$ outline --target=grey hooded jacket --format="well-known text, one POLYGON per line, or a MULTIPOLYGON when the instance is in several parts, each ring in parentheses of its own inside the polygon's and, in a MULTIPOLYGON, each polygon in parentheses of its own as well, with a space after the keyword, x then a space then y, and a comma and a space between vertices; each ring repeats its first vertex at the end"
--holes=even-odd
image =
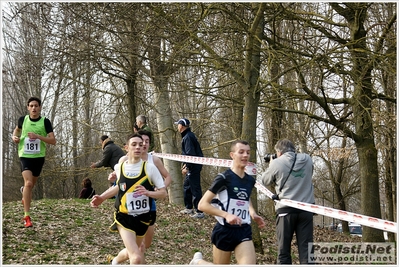
MULTIPOLYGON (((293 152, 287 152, 279 157, 271 161, 268 169, 262 174, 261 179, 262 183, 266 186, 273 185, 280 199, 287 199, 314 204, 315 204, 312 180, 313 170, 313 162, 311 158, 308 154, 298 153, 297 152, 295 164, 289 177, 287 177, 294 161, 295 153, 293 152), (280 188, 285 179, 286 181, 280 192, 280 188)), ((275 202, 275 209, 278 214, 293 211, 293 209, 278 202, 275 202)))

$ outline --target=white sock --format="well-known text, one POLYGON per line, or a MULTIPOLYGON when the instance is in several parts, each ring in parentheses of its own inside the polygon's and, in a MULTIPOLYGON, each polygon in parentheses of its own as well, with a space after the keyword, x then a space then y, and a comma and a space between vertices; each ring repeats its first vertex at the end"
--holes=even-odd
POLYGON ((111 265, 119 265, 119 264, 116 260, 116 256, 112 261, 111 265))

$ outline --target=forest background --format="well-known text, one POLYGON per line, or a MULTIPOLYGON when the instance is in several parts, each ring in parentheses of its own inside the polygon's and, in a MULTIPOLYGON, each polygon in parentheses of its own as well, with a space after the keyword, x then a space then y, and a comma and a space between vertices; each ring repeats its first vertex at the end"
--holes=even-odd
MULTIPOLYGON (((109 169, 91 169, 90 164, 102 158, 99 136, 107 134, 121 147, 132 130, 136 115, 145 114, 155 134, 156 152, 180 154, 180 136, 173 122, 184 116, 191 120, 193 131, 199 139, 206 157, 229 159, 229 144, 236 139, 249 140, 252 150, 252 161, 257 163, 260 173, 268 167, 263 158, 266 153, 274 153, 274 145, 280 138, 288 138, 295 143, 299 152, 310 154, 314 161, 314 185, 317 204, 397 222, 396 137, 396 75, 397 2, 374 3, 258 2, 209 3, 63 2, 2 2, 2 149, 3 201, 20 200, 19 188, 23 183, 15 144, 10 139, 19 117, 27 113, 26 102, 30 96, 39 96, 43 102, 42 115, 52 120, 57 146, 48 146, 45 166, 34 192, 34 199, 76 197, 80 191, 82 178, 89 177, 98 193, 106 189, 109 169)), ((168 190, 170 203, 183 205, 182 179, 179 162, 163 160, 174 181, 168 190)), ((203 190, 206 190, 221 168, 205 165, 201 174, 203 190)), ((254 194, 253 201, 263 214, 273 214, 273 203, 259 194, 254 194)), ((363 227, 363 240, 367 242, 384 242, 382 230, 363 227)), ((323 225, 334 223, 333 219, 320 216, 315 223, 323 225)), ((254 240, 258 250, 261 243, 254 224, 254 240)), ((343 231, 348 232, 347 222, 343 222, 343 231)), ((392 242, 395 237, 391 232, 388 237, 392 242)))

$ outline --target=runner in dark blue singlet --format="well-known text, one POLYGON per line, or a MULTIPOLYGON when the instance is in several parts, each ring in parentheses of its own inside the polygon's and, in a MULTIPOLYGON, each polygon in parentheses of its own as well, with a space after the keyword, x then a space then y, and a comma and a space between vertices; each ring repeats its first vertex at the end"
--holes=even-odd
MULTIPOLYGON (((213 246, 213 264, 230 264, 231 260, 231 255, 233 251, 238 264, 256 264, 256 255, 254 245, 252 240, 251 219, 255 220, 260 228, 264 227, 265 223, 262 217, 258 216, 251 203, 250 196, 255 184, 255 179, 251 176, 245 173, 245 168, 249 161, 250 149, 248 142, 240 140, 234 142, 231 147, 230 155, 233 160, 231 168, 216 176, 211 186, 204 195, 199 204, 199 209, 210 215, 214 215, 217 220, 217 222, 212 232, 211 238, 213 246)), ((196 252, 190 264, 211 264, 203 259, 201 252, 196 252)))

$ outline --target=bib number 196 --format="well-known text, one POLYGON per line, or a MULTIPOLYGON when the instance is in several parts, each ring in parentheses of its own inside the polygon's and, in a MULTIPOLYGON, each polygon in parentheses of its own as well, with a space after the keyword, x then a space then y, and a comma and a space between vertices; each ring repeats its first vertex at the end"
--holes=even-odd
POLYGON ((143 195, 139 196, 135 196, 135 193, 128 193, 126 201, 127 201, 128 214, 140 214, 148 212, 150 210, 149 203, 149 199, 147 196, 143 195))

